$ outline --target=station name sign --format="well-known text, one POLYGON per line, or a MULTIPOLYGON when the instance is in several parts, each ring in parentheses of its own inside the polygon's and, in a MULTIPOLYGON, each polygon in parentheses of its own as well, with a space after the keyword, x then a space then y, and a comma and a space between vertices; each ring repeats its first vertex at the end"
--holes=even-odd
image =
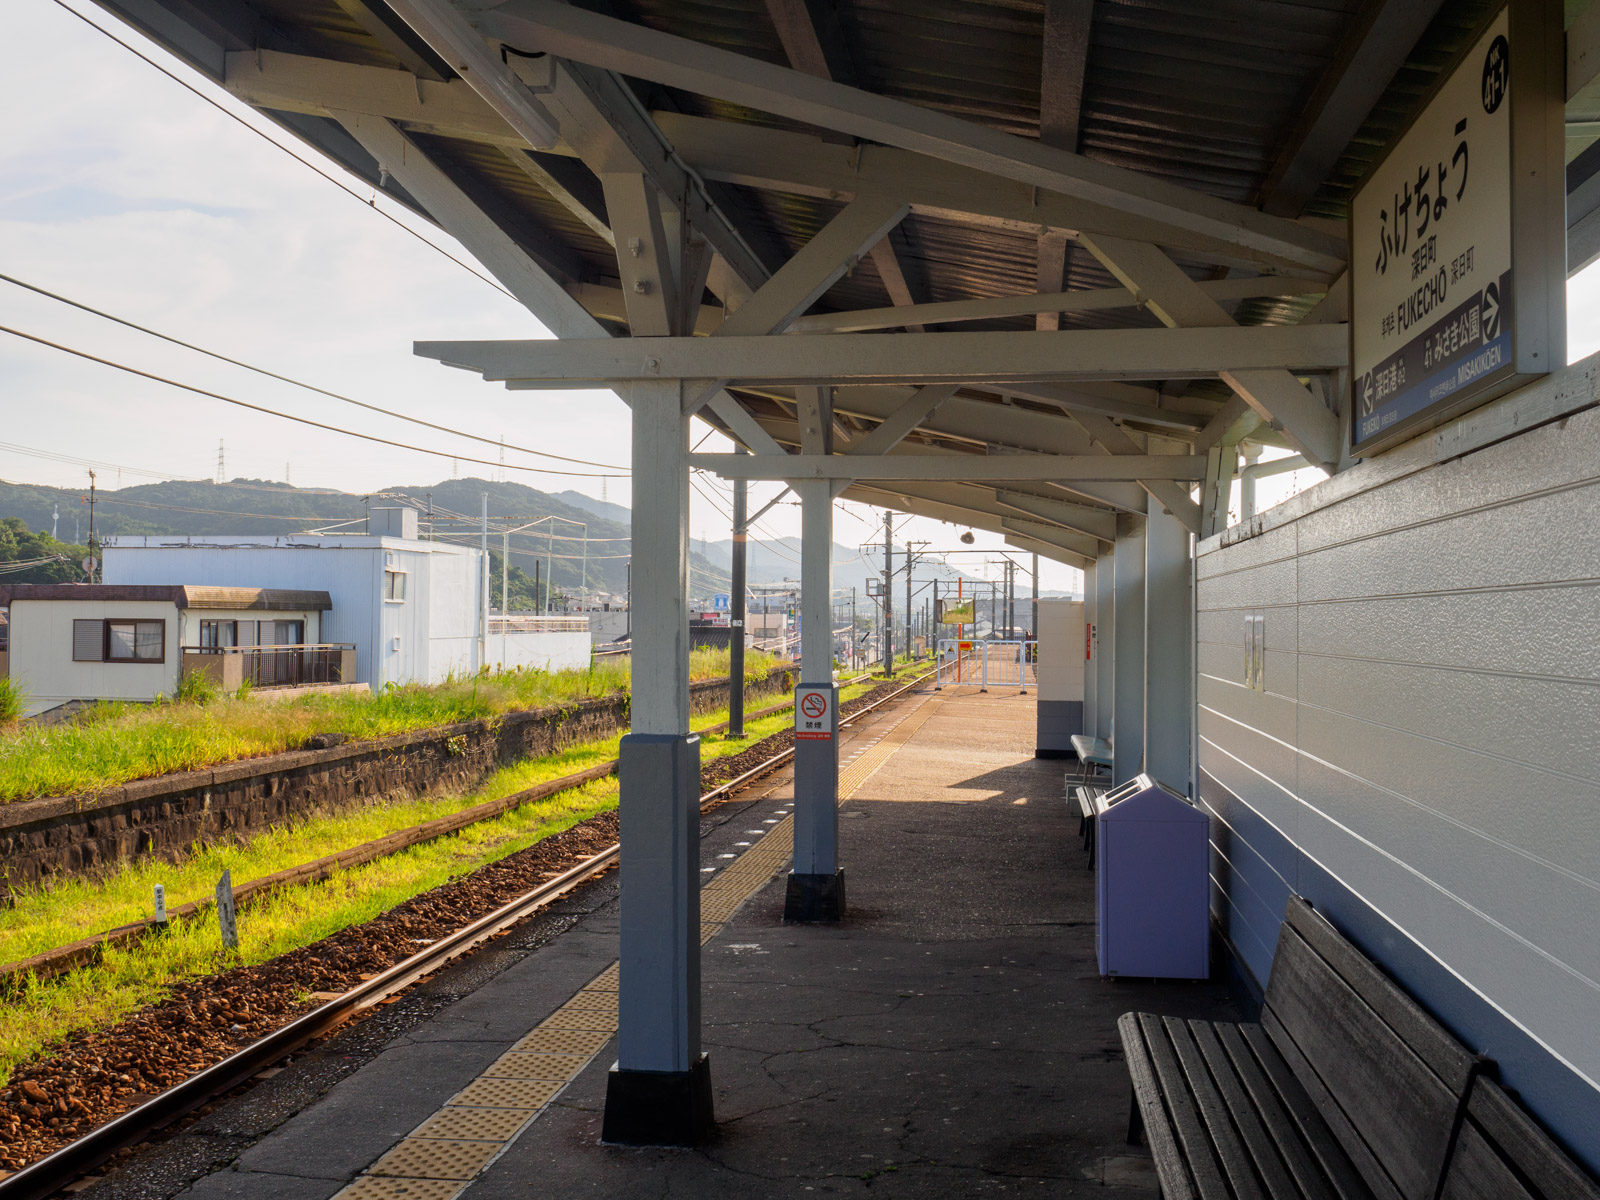
POLYGON ((1564 315, 1564 189, 1553 195, 1551 184, 1562 182, 1560 86, 1552 93, 1547 68, 1548 33, 1535 1, 1503 8, 1468 46, 1408 128, 1356 191, 1350 213, 1353 453, 1365 455, 1564 363, 1564 315))

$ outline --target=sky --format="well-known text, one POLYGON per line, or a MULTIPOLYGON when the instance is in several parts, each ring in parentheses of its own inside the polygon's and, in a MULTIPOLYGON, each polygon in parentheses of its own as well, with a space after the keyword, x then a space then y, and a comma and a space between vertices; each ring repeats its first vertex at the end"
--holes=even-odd
MULTIPOLYGON (((627 408, 610 392, 508 392, 473 375, 412 356, 413 339, 548 337, 528 311, 448 255, 476 267, 462 246, 306 148, 86 0, 69 3, 242 119, 249 129, 166 77, 53 0, 9 0, 0 7, 0 43, 16 48, 0 81, 0 158, 0 272, 213 350, 360 400, 481 436, 608 466, 556 464, 507 449, 505 477, 548 491, 572 490, 629 504, 627 408), (358 193, 354 197, 285 152, 287 146, 358 193)), ((229 397, 458 458, 375 444, 266 416, 0 333, 0 479, 77 488, 95 465, 101 487, 215 475, 220 441, 228 477, 264 478, 355 492, 498 472, 500 449, 359 409, 177 348, 0 281, 0 325, 229 397)), ((1600 273, 1591 267, 1569 286, 1572 359, 1600 350, 1600 273)), ((692 494, 692 537, 725 538, 727 484, 703 477, 692 494)), ((882 511, 840 502, 835 517, 836 540, 847 546, 882 537, 882 511)), ((916 517, 896 521, 896 537, 928 542, 930 550, 958 549, 959 528, 916 517)), ((973 552, 952 560, 971 574, 995 574, 1003 539, 978 530, 973 552)), ((798 536, 798 506, 781 503, 762 520, 758 535, 798 536)), ((1078 571, 1045 561, 1040 572, 1045 590, 1082 590, 1078 571)), ((1320 471, 1263 481, 1263 505, 1316 481, 1320 471)), ((777 484, 752 485, 752 511, 778 490, 777 484)), ((713 433, 704 450, 729 448, 713 433)))

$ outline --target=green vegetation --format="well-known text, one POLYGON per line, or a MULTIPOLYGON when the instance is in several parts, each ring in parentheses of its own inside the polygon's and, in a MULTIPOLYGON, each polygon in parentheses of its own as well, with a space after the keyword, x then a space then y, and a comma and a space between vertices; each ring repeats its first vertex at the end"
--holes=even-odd
MULTIPOLYGON (((622 693, 629 687, 629 662, 623 658, 597 661, 590 669, 559 672, 513 671, 452 679, 439 685, 393 687, 380 694, 315 694, 268 705, 237 697, 220 697, 200 685, 192 685, 187 698, 151 706, 107 703, 86 710, 71 722, 50 726, 18 724, 0 729, 0 802, 100 789, 132 780, 294 749, 316 733, 339 733, 355 739, 367 739, 622 693)), ((696 650, 691 657, 692 678, 713 678, 727 673, 727 651, 696 650)), ((746 659, 746 679, 761 679, 776 665, 773 657, 751 652, 746 659)))
MULTIPOLYGON (((157 937, 107 950, 100 961, 53 980, 26 979, 0 1000, 0 1087, 18 1064, 79 1031, 102 1027, 161 999, 175 979, 268 960, 376 916, 422 892, 500 859, 616 805, 617 785, 614 777, 560 793, 450 835, 344 872, 320 883, 299 885, 262 896, 240 910, 238 954, 225 952, 211 909, 157 937)), ((605 762, 617 754, 618 737, 503 768, 469 794, 440 796, 322 817, 261 834, 247 843, 199 848, 181 865, 141 861, 103 880, 71 880, 16 895, 13 907, 0 909, 0 963, 13 962, 97 931, 149 917, 153 884, 162 883, 170 907, 209 897, 224 868, 241 883, 605 762)), ((743 739, 712 732, 702 735, 702 762, 733 755, 790 726, 793 716, 785 712, 747 722, 743 739)), ((841 689, 842 699, 852 699, 878 685, 876 680, 841 689)), ((726 709, 696 719, 701 727, 726 721, 726 709)))
MULTIPOLYGON (((160 999, 175 980, 239 965, 259 963, 372 918, 419 893, 532 844, 615 805, 615 782, 604 781, 532 804, 449 837, 340 873, 328 880, 271 893, 240 911, 240 949, 234 954, 223 949, 212 909, 189 922, 175 922, 167 933, 107 951, 98 963, 50 981, 24 980, 0 1004, 0 1085, 17 1065, 74 1032, 101 1027, 160 999)), ((193 861, 194 880, 202 869, 213 877, 244 853, 272 862, 269 846, 258 851, 221 848, 193 861)), ((147 883, 151 874, 136 870, 124 873, 112 886, 119 889, 147 883)), ((190 869, 168 868, 167 878, 190 882, 190 869)), ((79 894, 79 912, 98 909, 87 892, 79 894)))
POLYGON ((44 531, 33 533, 23 519, 16 517, 0 517, 0 564, 10 564, 3 577, 6 583, 40 583, 81 582, 85 576, 80 563, 89 552, 88 547, 59 541, 44 531))
POLYGON ((10 677, 0 677, 0 728, 20 718, 26 704, 26 691, 20 684, 10 677))

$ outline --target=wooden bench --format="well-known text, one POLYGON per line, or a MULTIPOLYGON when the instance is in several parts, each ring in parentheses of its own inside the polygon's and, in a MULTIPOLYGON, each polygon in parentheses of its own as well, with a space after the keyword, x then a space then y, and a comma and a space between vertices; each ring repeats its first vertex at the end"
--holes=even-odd
POLYGON ((1166 1200, 1436 1200, 1468 1096, 1482 1064, 1300 898, 1291 896, 1259 1024, 1216 1023, 1129 1012, 1118 1023, 1134 1089, 1129 1138, 1147 1140, 1166 1200))
POLYGON ((1459 1129, 1440 1200, 1600 1200, 1600 1187, 1569 1159, 1559 1147, 1495 1084, 1480 1074, 1474 1082, 1464 1121, 1459 1129))

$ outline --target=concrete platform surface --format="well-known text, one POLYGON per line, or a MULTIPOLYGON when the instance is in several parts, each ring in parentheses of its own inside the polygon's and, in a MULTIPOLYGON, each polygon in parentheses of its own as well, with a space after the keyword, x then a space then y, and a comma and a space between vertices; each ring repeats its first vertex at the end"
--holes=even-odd
POLYGON ((1124 1145, 1130 1091, 1115 1028, 1116 1016, 1133 1007, 1216 1017, 1232 1015, 1219 985, 1103 982, 1094 967, 1092 882, 1062 800, 1061 764, 1035 761, 1032 696, 945 692, 924 702, 934 710, 918 731, 842 808, 841 836, 850 892, 850 918, 838 928, 784 927, 781 880, 768 885, 705 950, 705 1037, 716 1089, 720 1136, 714 1145, 690 1152, 619 1149, 598 1145, 607 1061, 604 1055, 464 1194, 471 1200, 523 1198, 532 1184, 548 1195, 736 1197, 866 1193, 883 1196, 958 1197, 1017 1191, 1035 1195, 1154 1196, 1154 1178, 1144 1152, 1124 1145))
MULTIPOLYGON (((774 876, 704 947, 704 1019, 720 1132, 712 1145, 687 1151, 617 1148, 598 1143, 611 1043, 461 1194, 471 1200, 523 1200, 527 1197, 802 1197, 821 1193, 932 1198, 1019 1192, 1042 1196, 1154 1197, 1157 1189, 1145 1151, 1124 1145, 1130 1092, 1114 1022, 1130 1008, 1223 1019, 1235 1016, 1221 983, 1104 982, 1095 970, 1093 882, 1062 796, 1063 763, 1034 760, 1034 697, 948 688, 918 696, 910 734, 841 807, 842 861, 849 879, 849 916, 839 927, 785 927, 783 875, 774 876)), ((340 1191, 488 1063, 602 970, 616 953, 615 897, 595 905, 564 932, 397 1040, 295 1117, 182 1194, 191 1198, 288 1196, 322 1200, 340 1191)), ((741 818, 707 837, 702 860, 714 864, 751 821, 741 818)), ((780 787, 759 803, 776 812, 790 795, 780 787)), ((388 1194, 395 1189, 359 1186, 346 1194, 388 1194)), ((440 1180, 441 1197, 461 1188, 440 1180)))

